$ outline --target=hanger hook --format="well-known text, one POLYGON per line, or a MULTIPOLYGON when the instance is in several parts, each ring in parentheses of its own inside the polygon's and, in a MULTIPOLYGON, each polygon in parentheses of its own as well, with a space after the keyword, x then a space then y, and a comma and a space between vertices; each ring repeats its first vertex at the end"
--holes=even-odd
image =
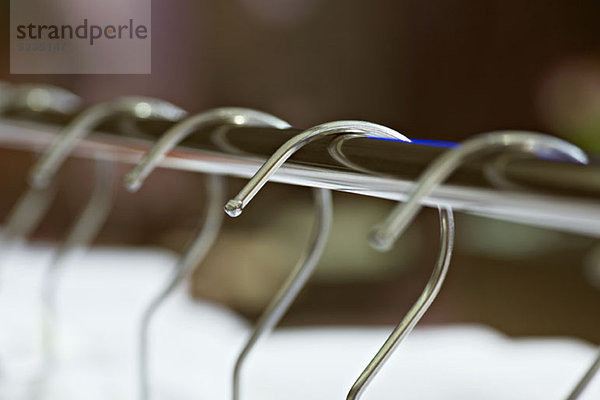
POLYGON ((54 113, 66 115, 76 112, 80 107, 82 103, 80 97, 65 89, 53 85, 45 84, 29 84, 25 84, 11 85, 7 84, 0 86, 0 90, 3 92, 0 96, 0 112, 4 112, 12 110, 25 110, 37 113, 54 113))
MULTIPOLYGON (((11 110, 25 110, 33 112, 45 112, 50 111, 63 114, 73 113, 81 104, 81 99, 76 95, 64 89, 55 86, 42 84, 28 84, 12 85, 5 83, 0 83, 0 115, 11 110)), ((50 187, 45 190, 29 190, 19 199, 7 217, 1 240, 19 240, 27 236, 34 230, 54 198, 56 193, 55 187, 50 187)))
MULTIPOLYGON (((42 368, 40 376, 42 383, 47 380, 55 362, 57 317, 56 301, 61 273, 70 261, 92 242, 104 224, 110 212, 114 195, 114 181, 116 174, 114 163, 109 154, 103 154, 95 162, 95 182, 93 192, 77 218, 70 228, 66 238, 45 270, 41 289, 42 311, 42 333, 43 353, 42 368)), ((55 142, 45 154, 54 164, 49 167, 43 165, 44 157, 40 161, 42 170, 49 171, 44 179, 49 181, 74 146, 74 142, 85 135, 96 126, 109 117, 121 114, 139 116, 140 105, 152 103, 148 107, 154 107, 154 111, 148 110, 149 114, 140 117, 164 120, 176 119, 175 106, 159 100, 143 98, 122 98, 105 103, 101 103, 86 110, 62 131, 55 142), (60 153, 59 158, 53 158, 53 154, 60 153), (80 122, 76 120, 81 117, 80 122)), ((33 186, 27 192, 33 192, 46 189, 33 186)), ((179 115, 185 115, 181 109, 179 115)))
POLYGON ((375 172, 368 169, 362 166, 351 161, 343 152, 343 147, 346 142, 354 140, 360 138, 365 138, 365 135, 355 134, 349 134, 345 135, 341 135, 337 137, 332 140, 327 148, 329 155, 340 164, 345 166, 353 170, 364 172, 369 174, 373 174, 382 175, 382 172, 375 172))
MULTIPOLYGON (((415 188, 407 201, 399 205, 394 211, 401 207, 410 207, 415 204, 418 212, 420 199, 425 196, 438 185, 469 157, 494 148, 506 146, 528 152, 548 155, 558 153, 578 162, 587 163, 587 157, 582 150, 564 141, 541 134, 502 132, 493 132, 468 140, 460 147, 449 150, 432 163, 415 184, 415 188), (424 186, 427 190, 420 191, 424 186)), ((395 329, 374 358, 362 373, 349 392, 346 400, 356 400, 390 354, 399 343, 417 323, 428 308, 439 291, 448 269, 453 243, 454 231, 453 216, 450 208, 440 208, 441 232, 441 250, 435 269, 424 291, 405 317, 395 329)), ((402 221, 402 229, 407 226, 408 222, 402 221)), ((392 239, 391 244, 399 236, 395 235, 392 239)), ((390 246, 381 246, 380 249, 388 249, 390 246)))
POLYGON ((543 155, 552 155, 558 153, 575 162, 586 164, 588 160, 587 155, 578 147, 563 140, 547 135, 538 133, 517 131, 497 131, 479 135, 462 143, 460 147, 450 149, 430 164, 413 188, 407 201, 398 205, 383 222, 377 225, 370 234, 370 244, 377 249, 384 250, 389 249, 415 217, 421 207, 421 200, 429 194, 435 187, 446 179, 467 159, 492 150, 501 148, 543 155))
POLYGON ((67 157, 76 144, 76 142, 109 117, 122 113, 141 119, 177 121, 187 113, 182 109, 170 103, 158 99, 142 97, 121 97, 112 100, 96 104, 86 109, 68 124, 53 141, 48 149, 34 166, 30 175, 30 184, 35 187, 43 187, 48 185, 51 179, 67 157))
MULTIPOLYGON (((380 369, 400 343, 409 335, 436 298, 447 274, 452 254, 454 238, 454 217, 450 207, 438 206, 440 223, 440 249, 436 263, 428 282, 422 293, 401 321, 396 327, 383 345, 360 375, 351 388, 347 396, 347 400, 357 400, 380 369)), ((328 149, 332 157, 342 164, 354 169, 369 173, 370 171, 350 161, 343 153, 343 143, 355 139, 357 135, 349 135, 344 137, 338 137, 331 142, 328 149)))
MULTIPOLYGON (((225 181, 223 177, 216 175, 208 175, 208 196, 205 212, 205 220, 179 260, 174 273, 163 288, 151 301, 144 311, 139 330, 139 360, 140 400, 147 400, 150 394, 149 379, 149 333, 150 325, 158 309, 186 277, 190 276, 196 268, 202 261, 215 241, 221 226, 223 217, 222 206, 225 195, 225 181)), ((271 126, 283 129, 291 126, 286 122, 269 114, 246 108, 218 108, 203 112, 185 119, 168 130, 142 158, 132 171, 127 174, 124 180, 126 187, 131 191, 135 191, 140 188, 144 181, 164 157, 166 153, 187 137, 199 129, 210 125, 223 124, 258 126, 271 126)))
MULTIPOLYGON (((80 107, 81 101, 78 96, 64 89, 55 86, 42 84, 26 84, 12 85, 5 83, 0 83, 0 115, 10 111, 19 111, 24 110, 35 113, 52 112, 63 114, 70 114, 80 107)), ((18 245, 36 229, 54 199, 57 192, 55 184, 44 189, 34 190, 27 190, 17 201, 8 214, 4 228, 0 236, 1 253, 4 258, 0 263, 0 267, 18 245)))
POLYGON ((338 135, 342 133, 358 133, 378 137, 395 139, 408 142, 411 141, 400 133, 384 126, 363 121, 338 121, 322 124, 309 129, 294 137, 289 140, 272 155, 237 195, 237 196, 227 202, 225 206, 225 212, 232 217, 237 217, 271 177, 279 167, 301 147, 320 138, 331 135, 338 135))
MULTIPOLYGON (((331 191, 324 189, 313 189, 314 198, 318 210, 310 241, 311 245, 292 271, 260 317, 249 339, 238 357, 234 368, 233 381, 233 400, 239 400, 240 394, 241 373, 244 363, 251 351, 260 339, 273 330, 311 276, 321 256, 325 246, 332 218, 332 208, 331 191)), ((232 217, 238 216, 243 208, 258 192, 276 171, 295 152, 307 144, 329 135, 373 136, 398 139, 404 141, 409 141, 405 136, 391 129, 372 123, 360 121, 337 121, 319 125, 309 129, 295 136, 282 145, 263 165, 251 179, 236 198, 227 202, 226 211, 232 217), (231 208, 232 203, 235 207, 231 208)))
POLYGON ((291 127, 288 123, 272 115, 251 109, 232 107, 225 107, 211 110, 198 114, 183 121, 179 124, 178 129, 172 129, 163 135, 151 150, 146 153, 142 159, 131 172, 126 175, 124 183, 127 188, 131 191, 136 191, 142 184, 145 179, 164 157, 167 152, 171 150, 194 130, 202 126, 213 124, 219 122, 237 125, 245 125, 268 126, 284 129, 291 127))

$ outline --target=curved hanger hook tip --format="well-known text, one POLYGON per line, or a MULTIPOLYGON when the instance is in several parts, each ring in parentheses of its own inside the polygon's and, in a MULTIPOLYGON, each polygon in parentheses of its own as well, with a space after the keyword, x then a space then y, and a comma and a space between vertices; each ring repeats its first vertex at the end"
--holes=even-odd
POLYGON ((242 214, 243 210, 243 202, 240 200, 234 199, 228 200, 224 208, 225 212, 231 217, 237 217, 242 214))

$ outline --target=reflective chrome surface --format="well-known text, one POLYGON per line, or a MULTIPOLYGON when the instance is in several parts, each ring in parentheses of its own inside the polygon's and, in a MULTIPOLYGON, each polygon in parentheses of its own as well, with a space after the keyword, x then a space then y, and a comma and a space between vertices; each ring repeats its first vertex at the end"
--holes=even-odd
MULTIPOLYGON (((476 187, 445 184, 437 188, 422 201, 425 206, 447 205, 455 210, 480 215, 593 236, 600 236, 600 203, 595 199, 529 192, 505 191, 476 187)), ((292 162, 284 164, 273 176, 271 181, 296 185, 324 188, 393 200, 405 200, 413 182, 394 178, 372 176, 363 173, 328 169, 322 167, 296 164, 292 162)), ((187 148, 177 148, 161 162, 160 167, 250 178, 264 162, 264 158, 225 154, 187 148)), ((151 145, 150 141, 95 133, 81 140, 72 153, 77 157, 98 158, 97 150, 109 150, 118 161, 134 164, 138 162, 143 152, 147 151, 151 145)), ((29 122, 0 122, 0 146, 29 150, 50 143, 60 128, 47 125, 29 122)))

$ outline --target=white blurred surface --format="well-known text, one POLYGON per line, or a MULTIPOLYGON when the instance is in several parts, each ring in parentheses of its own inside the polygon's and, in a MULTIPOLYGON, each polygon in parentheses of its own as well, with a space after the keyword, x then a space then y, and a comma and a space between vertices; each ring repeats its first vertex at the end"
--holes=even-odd
MULTIPOLYGON (((59 365, 41 391, 35 384, 39 369, 40 337, 39 285, 42 271, 52 255, 52 248, 29 246, 18 252, 2 268, 0 289, 0 400, 32 399, 57 400, 136 399, 136 354, 137 326, 142 308, 168 275, 176 260, 175 254, 151 249, 104 248, 91 250, 78 265, 68 266, 62 279, 59 302, 60 318, 59 365)), ((571 339, 511 339, 483 326, 450 326, 438 328, 417 328, 399 348, 366 392, 363 399, 487 399, 563 399, 596 355, 593 346, 571 339)), ((283 399, 344 399, 353 381, 385 339, 391 328, 358 328, 308 328, 279 330, 261 344, 251 356, 245 370, 243 384, 243 400, 283 399)), ((151 340, 153 400, 228 399, 233 362, 249 330, 248 323, 225 308, 206 302, 191 302, 182 289, 158 313, 151 340)), ((594 381, 582 398, 588 400, 600 398, 600 378, 594 381)))

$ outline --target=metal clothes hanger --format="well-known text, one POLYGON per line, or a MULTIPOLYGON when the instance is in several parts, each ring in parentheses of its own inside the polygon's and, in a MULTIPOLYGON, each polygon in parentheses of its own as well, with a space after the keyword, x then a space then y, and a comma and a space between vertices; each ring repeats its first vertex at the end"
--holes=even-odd
MULTIPOLYGON (((454 219, 451 207, 438 206, 440 225, 440 251, 431 276, 424 290, 405 316, 392 332, 382 347, 360 375, 350 390, 347 396, 348 400, 358 399, 362 394, 367 386, 400 343, 408 336, 436 298, 442 285, 448 270, 452 254, 454 238, 454 219)), ((350 161, 343 153, 343 146, 345 142, 356 139, 356 136, 349 135, 336 138, 330 143, 328 150, 332 157, 342 164, 354 169, 369 173, 373 172, 361 166, 350 161)))
MULTIPOLYGON (((251 336, 238 358, 234 369, 233 382, 233 400, 240 400, 240 380, 243 364, 255 344, 265 335, 273 329, 288 309, 308 280, 315 268, 324 248, 329 227, 332 211, 330 192, 321 190, 314 194, 322 193, 316 198, 320 211, 316 218, 318 222, 314 227, 312 244, 309 251, 311 256, 303 259, 299 262, 259 319, 251 336)), ((371 136, 409 141, 405 136, 393 130, 380 125, 361 121, 337 121, 319 125, 309 129, 295 136, 282 145, 263 165, 234 199, 227 202, 225 210, 229 215, 235 217, 241 214, 243 209, 284 162, 303 146, 326 136, 335 135, 346 135, 350 137, 360 137, 371 136)))
POLYGON ((461 146, 449 150, 432 162, 415 185, 412 190, 407 201, 398 205, 382 223, 376 226, 372 232, 370 239, 372 246, 384 250, 390 247, 395 240, 413 220, 421 207, 420 203, 422 199, 428 195, 435 186, 442 182, 455 171, 458 166, 471 157, 497 149, 511 150, 550 156, 559 154, 575 162, 586 164, 588 160, 587 155, 579 148, 563 140, 551 136, 538 133, 517 131, 497 131, 476 136, 464 142, 461 146))
POLYGON ((354 133, 377 137, 395 139, 408 142, 411 141, 406 137, 393 129, 380 125, 362 121, 335 121, 319 125, 309 129, 295 136, 281 146, 257 172, 237 195, 226 203, 224 212, 233 217, 240 215, 245 207, 254 197, 275 172, 294 153, 300 148, 307 144, 326 136, 354 133))
MULTIPOLYGON (((0 88, 0 116, 12 111, 20 111, 61 114, 66 115, 73 113, 80 107, 81 101, 79 97, 64 89, 50 85, 24 84, 16 85, 2 84, 0 88)), ((30 188, 18 199, 15 205, 8 214, 0 239, 1 253, 2 257, 7 257, 36 229, 55 197, 56 193, 56 186, 50 185, 45 188, 34 189, 30 188)))
MULTIPOLYGON (((10 248, 22 241, 36 229, 55 197, 56 191, 52 178, 79 138, 85 135, 88 131, 108 117, 117 114, 133 115, 138 118, 175 120, 184 115, 183 110, 160 100, 141 97, 124 97, 90 107, 69 123, 55 139, 50 147, 32 169, 30 187, 19 199, 9 213, 2 236, 1 244, 10 248)), ((77 97, 66 90, 49 85, 19 85, 11 88, 2 103, 4 111, 25 109, 37 112, 52 112, 62 114, 72 114, 80 105, 77 97)), ((98 161, 95 168, 112 168, 105 162, 98 161)), ((82 227, 75 230, 80 234, 82 227)), ((92 224, 89 229, 93 230, 92 224)))
MULTIPOLYGON (((64 242, 55 254, 46 269, 42 281, 42 332, 43 356, 40 381, 47 380, 55 361, 55 334, 57 325, 56 304, 60 274, 69 260, 73 258, 96 237, 107 218, 111 208, 115 190, 114 183, 117 170, 109 154, 101 154, 95 162, 95 185, 92 195, 70 229, 64 242)), ((108 118, 114 116, 127 116, 154 120, 175 121, 185 115, 184 111, 169 103, 151 98, 133 97, 124 97, 89 107, 63 129, 33 168, 30 183, 34 186, 29 190, 35 190, 39 187, 43 188, 51 183, 54 176, 78 140, 108 118)))
POLYGON ((394 329, 383 345, 356 380, 347 394, 347 400, 357 400, 362 396, 366 388, 392 354, 399 344, 409 335, 436 298, 446 277, 452 255, 454 239, 454 217, 450 207, 439 206, 440 234, 440 248, 434 269, 422 293, 401 321, 394 329))
MULTIPOLYGON (((204 223, 200 227, 178 262, 174 273, 163 288, 151 301, 143 313, 139 331, 139 380, 140 400, 146 400, 150 398, 149 376, 149 333, 150 325, 158 309, 180 284, 193 273, 214 243, 222 224, 222 206, 225 194, 225 181, 223 177, 216 175, 209 175, 207 183, 208 198, 206 202, 204 223)), ((173 149, 178 143, 199 129, 210 125, 225 124, 257 126, 270 126, 282 129, 290 127, 288 123, 269 114, 245 108, 217 108, 189 117, 168 130, 144 156, 132 171, 125 176, 125 183, 128 189, 132 191, 138 190, 144 181, 169 150, 173 149)))
POLYGON ((53 85, 45 84, 21 84, 13 85, 5 83, 0 83, 0 113, 5 113, 9 111, 28 111, 36 113, 52 113, 64 115, 68 115, 77 111, 81 105, 81 100, 78 96, 67 90, 53 85))
MULTIPOLYGON (((559 155, 580 163, 587 163, 587 157, 581 149, 565 141, 549 136, 535 133, 523 132, 502 131, 483 134, 466 141, 459 147, 451 149, 432 162, 416 183, 407 201, 397 206, 383 223, 377 226, 373 231, 371 243, 376 249, 387 250, 393 244, 414 218, 421 207, 420 201, 425 197, 465 161, 470 158, 497 149, 515 150, 523 152, 555 157, 559 155)), ((348 395, 347 400, 356 400, 361 396, 366 386, 374 376, 381 364, 391 353, 402 337, 403 326, 410 330, 410 320, 414 320, 413 327, 427 309, 428 305, 422 308, 419 305, 428 291, 426 290, 414 305, 352 387, 348 395), (411 317, 416 308, 423 311, 415 317, 411 317)), ((452 240, 444 244, 444 229, 453 234, 453 225, 445 228, 442 220, 442 251, 446 246, 446 253, 452 246, 452 240)), ((443 280, 437 279, 437 291, 443 280)), ((433 274, 428 284, 428 288, 432 283, 433 274)), ((448 266, 446 264, 443 274, 445 275, 448 266)), ((446 234, 446 239, 451 238, 446 234)))
POLYGON ((49 149, 40 159, 33 169, 30 175, 30 184, 35 187, 42 187, 48 184, 51 178, 74 147, 79 139, 84 136, 102 121, 117 114, 129 114, 136 118, 146 120, 160 120, 177 121, 186 115, 185 111, 170 103, 158 99, 143 97, 122 97, 93 105, 73 119, 53 141, 49 149))

